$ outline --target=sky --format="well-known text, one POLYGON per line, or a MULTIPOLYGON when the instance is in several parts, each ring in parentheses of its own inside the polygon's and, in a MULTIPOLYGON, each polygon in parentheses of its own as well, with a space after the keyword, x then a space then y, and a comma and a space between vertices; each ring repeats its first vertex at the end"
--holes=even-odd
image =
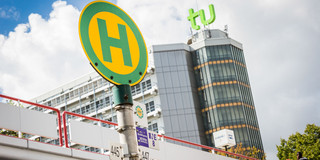
MULTIPOLYGON (((280 145, 280 138, 288 138, 292 133, 304 131, 306 124, 313 123, 320 126, 320 107, 318 102, 320 98, 320 76, 319 72, 320 48, 320 15, 318 9, 320 5, 320 0, 267 0, 217 0, 213 1, 205 0, 114 0, 115 3, 129 14, 139 27, 148 46, 155 44, 180 43, 186 43, 190 33, 190 23, 187 19, 188 9, 192 8, 196 11, 203 8, 208 13, 208 4, 215 4, 216 20, 209 28, 223 30, 225 25, 228 25, 230 37, 242 43, 244 51, 264 147, 268 160, 276 159, 276 145, 280 145)), ((73 0, 61 1, 49 0, 45 1, 35 0, 24 1, 20 0, 0 0, 0 93, 27 100, 42 94, 79 77, 93 71, 86 58, 81 46, 78 33, 78 23, 80 12, 90 0, 73 0)))

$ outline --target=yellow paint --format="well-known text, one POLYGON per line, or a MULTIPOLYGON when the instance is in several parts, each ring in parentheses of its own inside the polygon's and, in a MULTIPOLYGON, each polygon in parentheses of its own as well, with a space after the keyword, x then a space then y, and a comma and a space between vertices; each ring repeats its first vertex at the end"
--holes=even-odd
POLYGON ((95 15, 92 18, 89 24, 89 38, 93 49, 100 61, 112 71, 116 73, 124 75, 129 74, 135 70, 139 63, 140 54, 139 49, 138 43, 134 34, 126 22, 124 22, 121 18, 114 14, 109 12, 100 12, 95 15), (113 38, 120 39, 119 35, 118 24, 121 24, 126 26, 127 36, 128 38, 131 57, 132 63, 132 67, 128 66, 125 66, 124 63, 122 54, 122 50, 120 48, 110 47, 112 62, 107 62, 103 60, 103 56, 101 47, 99 31, 98 27, 97 18, 104 19, 106 22, 108 32, 108 36, 113 38))
POLYGON ((139 106, 137 109, 137 113, 138 117, 142 117, 143 116, 143 112, 141 108, 139 106))

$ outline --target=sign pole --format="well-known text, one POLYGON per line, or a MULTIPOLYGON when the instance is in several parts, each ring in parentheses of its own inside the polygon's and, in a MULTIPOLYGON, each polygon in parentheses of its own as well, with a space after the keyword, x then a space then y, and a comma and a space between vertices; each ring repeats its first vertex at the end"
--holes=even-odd
POLYGON ((128 149, 129 155, 125 156, 126 157, 128 156, 130 160, 138 160, 139 158, 137 141, 136 140, 136 132, 134 123, 133 112, 133 104, 130 85, 124 84, 126 85, 115 85, 112 90, 113 90, 113 99, 117 115, 118 123, 118 131, 120 135, 120 143, 122 144, 126 144, 128 145, 128 149))
POLYGON ((142 35, 139 29, 129 15, 120 8, 112 3, 100 0, 96 0, 87 4, 81 13, 79 21, 79 34, 81 43, 87 57, 91 65, 102 77, 115 85, 113 88, 113 99, 118 121, 118 131, 120 135, 120 146, 117 144, 111 147, 111 156, 115 158, 119 158, 119 153, 123 150, 118 150, 123 145, 128 145, 128 154, 124 155, 124 158, 128 158, 131 160, 138 160, 139 158, 137 135, 135 125, 133 103, 131 92, 131 86, 137 85, 144 77, 146 73, 148 64, 148 52, 142 35), (117 48, 117 50, 112 49, 110 47, 117 48))

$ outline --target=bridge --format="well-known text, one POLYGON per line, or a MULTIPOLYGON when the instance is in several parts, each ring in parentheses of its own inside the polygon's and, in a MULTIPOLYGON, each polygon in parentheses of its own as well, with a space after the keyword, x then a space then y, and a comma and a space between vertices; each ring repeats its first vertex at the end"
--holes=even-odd
MULTIPOLYGON (((45 110, 52 110, 48 113, 21 107, 6 103, 0 102, 0 128, 4 133, 0 135, 0 159, 51 159, 49 160, 62 159, 70 160, 77 159, 93 159, 97 160, 104 159, 121 159, 121 157, 126 157, 127 149, 126 144, 120 144, 120 139, 117 130, 117 124, 92 117, 89 117, 71 112, 64 111, 62 114, 58 109, 43 105, 0 94, 1 98, 6 99, 10 102, 14 101, 18 104, 22 103, 31 106, 36 106, 45 110), (84 145, 87 149, 82 149, 84 145)), ((207 146, 186 141, 163 135, 157 135, 157 147, 153 148, 139 146, 139 154, 141 160, 172 160, 181 159, 192 160, 196 159, 207 160, 232 160, 231 156, 237 158, 242 158, 254 160, 256 159, 207 146), (229 155, 229 157, 213 154, 217 152, 229 155)))

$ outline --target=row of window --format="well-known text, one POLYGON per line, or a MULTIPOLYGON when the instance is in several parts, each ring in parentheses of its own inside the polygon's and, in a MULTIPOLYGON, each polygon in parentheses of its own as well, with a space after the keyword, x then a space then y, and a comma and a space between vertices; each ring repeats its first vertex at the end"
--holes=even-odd
POLYGON ((231 59, 232 55, 230 49, 230 45, 221 45, 219 46, 213 46, 202 48, 198 50, 195 51, 195 54, 192 54, 193 58, 193 62, 194 66, 196 66, 204 63, 209 61, 218 60, 226 60, 231 59))
POLYGON ((87 114, 97 111, 95 110, 99 111, 98 110, 111 105, 111 103, 112 95, 106 97, 104 98, 100 98, 102 97, 96 99, 95 105, 93 99, 89 104, 85 104, 83 107, 79 108, 74 108, 70 111, 78 114, 87 114))
POLYGON ((148 90, 152 88, 151 79, 144 81, 134 86, 131 86, 132 96, 136 95, 142 92, 143 89, 143 91, 144 91, 148 90), (142 88, 142 89, 141 91, 141 86, 142 88))
POLYGON ((198 92, 201 104, 200 104, 202 108, 208 107, 216 104, 229 103, 233 102, 237 102, 241 100, 239 91, 238 84, 228 84, 230 85, 225 85, 213 86, 206 88, 198 92))
POLYGON ((212 129, 219 128, 225 126, 232 126, 242 124, 247 124, 254 127, 259 128, 258 123, 256 117, 254 108, 243 107, 242 105, 238 105, 234 106, 222 107, 213 108, 210 110, 206 110, 203 114, 204 120, 208 123, 205 123, 205 128, 209 130, 212 129))
MULTIPOLYGON (((254 106, 251 90, 249 87, 249 81, 242 50, 230 45, 222 45, 220 46, 212 46, 200 49, 193 54, 194 58, 194 66, 202 66, 195 69, 196 80, 199 88, 200 86, 199 96, 202 107, 209 107, 214 105, 223 103, 242 102, 254 106), (228 82, 231 81, 237 81, 241 82, 236 84, 230 83, 222 85, 208 85, 217 82, 228 82), (224 58, 224 63, 215 63, 209 61, 219 61, 224 58), (229 63, 231 59, 233 63, 229 63)), ((235 126, 242 124, 250 125, 258 128, 257 120, 254 108, 245 107, 241 105, 237 105, 226 107, 219 107, 203 112, 203 116, 206 130, 208 130, 225 126, 235 126)), ((256 133, 252 135, 248 132, 247 128, 235 128, 234 131, 238 142, 242 142, 245 145, 251 146, 252 143, 260 147, 260 143, 256 141, 251 141, 251 137, 255 136, 256 140, 261 141, 260 133, 256 133)), ((212 137, 209 137, 212 141, 212 137)))
MULTIPOLYGON (((49 101, 43 104, 45 105, 54 107, 60 104, 64 103, 69 99, 75 98, 79 98, 80 96, 89 92, 93 90, 93 88, 97 89, 101 87, 106 85, 108 82, 105 80, 101 78, 97 80, 84 86, 73 90, 60 96, 49 101)), ((132 94, 133 96, 137 94, 141 93, 141 85, 144 91, 148 90, 152 88, 151 80, 149 78, 149 80, 141 82, 142 83, 134 86, 132 86, 132 94)), ((110 102, 110 99, 107 99, 107 106, 110 102)), ((45 111, 42 109, 40 109, 40 111, 45 111)))
POLYGON ((158 128, 158 124, 156 123, 151 124, 151 122, 148 122, 148 130, 153 131, 158 133, 159 132, 158 128))
MULTIPOLYGON (((238 78, 239 80, 248 84, 250 84, 248 75, 246 67, 243 67, 239 65, 235 65, 235 68, 238 74, 238 78)), ((234 58, 235 60, 240 62, 244 64, 245 64, 245 60, 244 58, 243 51, 237 48, 232 46, 231 48, 233 52, 234 58)))
MULTIPOLYGON (((195 70, 195 72, 197 80, 199 86, 202 86, 213 82, 225 80, 224 81, 231 79, 230 80, 238 80, 247 84, 249 84, 249 81, 244 59, 242 50, 230 45, 224 45, 222 46, 212 46, 200 49, 193 54, 192 55, 197 59, 193 66, 197 66, 201 65, 203 67, 199 67, 201 68, 195 70), (210 63, 206 63, 208 61, 201 61, 201 59, 207 59, 204 57, 211 56, 213 57, 210 59, 216 60, 213 55, 216 53, 212 53, 208 51, 212 50, 216 50, 212 48, 220 48, 223 47, 225 52, 221 52, 224 54, 228 55, 229 59, 228 60, 220 61, 225 63, 211 63, 213 61, 210 61, 210 63), (230 57, 231 53, 234 56, 230 57), (208 65, 203 65, 206 64, 208 65)), ((216 62, 220 62, 219 60, 216 62)), ((219 59, 219 57, 216 58, 219 59)))
POLYGON ((93 88, 96 89, 101 88, 99 87, 105 86, 108 82, 105 80, 101 78, 88 84, 79 88, 73 90, 60 96, 53 99, 43 104, 45 105, 54 107, 62 103, 65 103, 66 100, 80 97, 80 96, 89 92, 93 90, 93 88))
POLYGON ((155 106, 154 101, 152 101, 145 103, 146 107, 147 114, 148 113, 155 111, 155 106))
MULTIPOLYGON (((90 102, 90 104, 85 104, 83 107, 79 108, 73 108, 71 111, 71 112, 79 114, 88 114, 96 111, 96 107, 98 112, 98 110, 111 105, 111 103, 112 95, 102 98, 101 97, 97 98, 95 105, 93 101, 90 102)), ((146 107, 147 114, 148 113, 155 111, 155 104, 153 100, 152 99, 145 103, 146 107)))

